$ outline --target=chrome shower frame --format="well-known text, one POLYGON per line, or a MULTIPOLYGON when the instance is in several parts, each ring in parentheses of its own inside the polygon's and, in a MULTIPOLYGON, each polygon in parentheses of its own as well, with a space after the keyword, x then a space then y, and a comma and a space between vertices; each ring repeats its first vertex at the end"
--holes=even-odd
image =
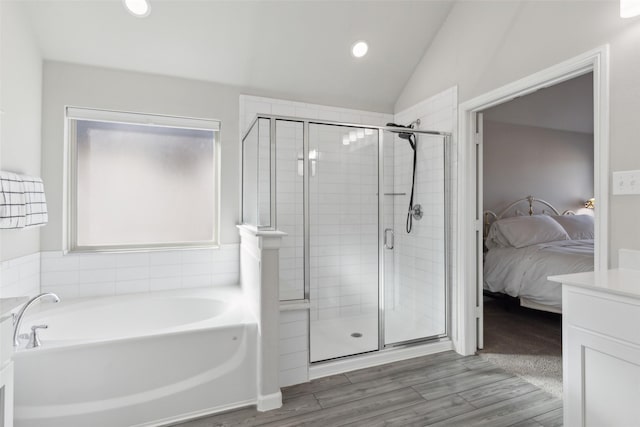
MULTIPOLYGON (((303 213, 304 217, 303 238, 304 283, 304 301, 309 301, 310 291, 310 165, 309 155, 310 147, 309 125, 323 125, 374 130, 378 132, 378 339, 378 352, 444 340, 451 336, 451 304, 450 294, 451 278, 450 251, 451 198, 450 183, 451 179, 449 163, 452 134, 448 132, 403 128, 405 127, 380 126, 288 116, 267 114, 258 114, 251 122, 242 136, 241 143, 241 181, 244 180, 244 155, 246 138, 262 118, 270 121, 270 225, 257 225, 259 230, 277 230, 276 171, 276 121, 303 123, 303 213), (384 222, 384 158, 385 132, 396 133, 409 133, 442 137, 444 156, 444 200, 445 218, 444 222, 445 306, 445 334, 385 345, 385 283, 384 269, 385 249, 383 244, 385 231, 384 222)), ((313 365, 344 358, 357 357, 360 353, 325 361, 309 362, 313 365)), ((241 197, 241 222, 244 215, 244 197, 241 197)), ((244 181, 240 188, 244 189, 244 181)))

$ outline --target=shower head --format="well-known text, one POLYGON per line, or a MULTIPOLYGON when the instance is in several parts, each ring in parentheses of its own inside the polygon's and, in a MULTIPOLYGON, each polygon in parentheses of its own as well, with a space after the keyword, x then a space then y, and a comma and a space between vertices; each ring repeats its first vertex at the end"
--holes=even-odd
MULTIPOLYGON (((393 130, 395 131, 390 131, 397 134, 401 138, 409 141, 413 147, 412 137, 414 134, 410 132, 405 132, 399 131, 393 130)), ((413 123, 407 126, 401 125, 394 123, 388 123, 385 125, 389 127, 402 128, 409 129, 413 129, 413 123)))

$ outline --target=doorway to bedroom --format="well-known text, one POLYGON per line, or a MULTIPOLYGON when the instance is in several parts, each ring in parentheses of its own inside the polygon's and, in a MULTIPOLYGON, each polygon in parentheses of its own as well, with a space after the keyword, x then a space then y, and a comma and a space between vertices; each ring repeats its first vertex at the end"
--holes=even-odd
POLYGON ((478 198, 483 217, 481 271, 483 290, 483 326, 478 335, 478 353, 483 357, 558 397, 562 398, 562 309, 561 286, 545 279, 549 276, 594 270, 594 120, 593 73, 590 72, 484 110, 478 114, 479 145, 478 154, 478 198))

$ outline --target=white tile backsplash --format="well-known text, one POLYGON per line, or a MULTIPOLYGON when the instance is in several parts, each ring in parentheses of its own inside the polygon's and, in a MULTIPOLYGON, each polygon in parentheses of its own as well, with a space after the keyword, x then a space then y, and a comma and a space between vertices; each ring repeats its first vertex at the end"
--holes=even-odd
POLYGON ((43 252, 41 256, 41 273, 42 291, 50 291, 59 293, 67 298, 76 297, 101 296, 175 289, 230 285, 239 283, 239 244, 232 244, 216 249, 173 250, 168 251, 108 254, 98 253, 69 254, 65 255, 60 252, 43 252))
POLYGON ((34 296, 38 294, 40 290, 40 253, 33 254, 0 262, 0 297, 5 298, 23 296, 34 296))

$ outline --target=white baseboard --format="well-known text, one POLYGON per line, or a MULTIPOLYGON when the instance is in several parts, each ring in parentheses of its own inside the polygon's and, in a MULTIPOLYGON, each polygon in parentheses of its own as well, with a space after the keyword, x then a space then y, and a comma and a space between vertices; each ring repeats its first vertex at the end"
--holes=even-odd
POLYGON ((186 414, 182 414, 177 416, 173 416, 147 423, 137 424, 132 427, 157 427, 166 426, 169 424, 188 421, 194 419, 209 416, 218 413, 254 405, 256 404, 256 400, 252 399, 252 400, 241 401, 232 404, 222 405, 210 408, 204 410, 191 412, 186 414))
POLYGON ((380 365, 441 352, 453 350, 453 343, 449 340, 445 340, 437 342, 396 349, 398 348, 363 355, 359 357, 349 358, 309 366, 309 376, 310 380, 351 371, 380 365))
POLYGON ((259 395, 257 401, 257 411, 263 412, 279 408, 282 406, 282 395, 280 391, 276 392, 278 393, 274 393, 267 395, 259 395))

